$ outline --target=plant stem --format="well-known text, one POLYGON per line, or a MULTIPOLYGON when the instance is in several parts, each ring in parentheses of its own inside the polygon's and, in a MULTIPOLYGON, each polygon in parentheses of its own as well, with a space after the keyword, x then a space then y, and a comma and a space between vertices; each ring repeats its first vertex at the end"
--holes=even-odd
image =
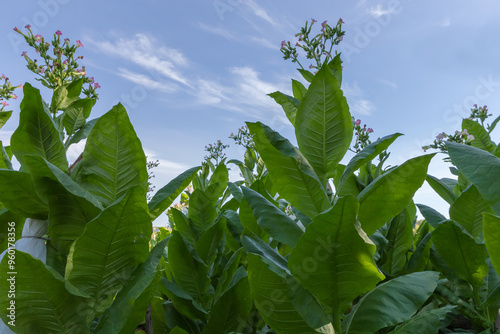
POLYGON ((333 312, 333 325, 335 333, 336 334, 341 334, 342 332, 341 327, 340 314, 337 307, 337 309, 333 312))

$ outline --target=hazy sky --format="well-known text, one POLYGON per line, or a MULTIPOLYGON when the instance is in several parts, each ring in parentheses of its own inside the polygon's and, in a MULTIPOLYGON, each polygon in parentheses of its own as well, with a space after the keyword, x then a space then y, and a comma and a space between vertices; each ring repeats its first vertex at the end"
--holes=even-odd
MULTIPOLYGON (((414 1, 406 0, 384 1, 265 1, 261 0, 115 1, 40 0, 2 3, 0 73, 4 73, 16 84, 28 81, 43 89, 26 68, 21 53, 28 50, 23 41, 12 29, 30 24, 34 33, 50 37, 57 30, 72 41, 80 39, 84 46, 81 52, 86 70, 101 85, 100 98, 93 112, 94 117, 101 115, 118 102, 123 103, 150 159, 160 159, 155 181, 157 189, 183 171, 200 163, 205 153, 204 146, 219 139, 231 145, 228 135, 248 121, 262 121, 292 140, 294 131, 281 110, 267 94, 278 90, 290 94, 291 78, 301 79, 293 64, 283 60, 279 48, 281 40, 294 40, 294 35, 304 23, 312 18, 334 24, 342 17, 346 34, 339 48, 344 61, 343 86, 352 114, 374 129, 373 139, 396 132, 405 133, 392 146, 389 164, 397 164, 422 153, 421 146, 429 143, 442 131, 452 132, 457 129, 473 104, 487 105, 496 117, 500 108, 500 42, 500 3, 496 1, 414 1)), ((416 202, 429 205, 447 215, 447 205, 426 185, 417 193, 416 202)), ((0 139, 6 142, 18 123, 18 103, 11 103, 16 113, 0 132, 0 139)), ((429 173, 439 177, 451 176, 439 155, 431 164, 429 173)), ((242 159, 241 152, 233 148, 227 154, 232 158, 242 159)), ((71 149, 75 158, 81 146, 71 149)))

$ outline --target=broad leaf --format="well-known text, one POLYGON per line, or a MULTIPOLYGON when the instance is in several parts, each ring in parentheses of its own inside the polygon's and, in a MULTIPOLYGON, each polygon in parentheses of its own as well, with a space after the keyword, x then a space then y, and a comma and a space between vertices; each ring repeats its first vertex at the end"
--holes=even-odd
POLYGON ((305 96, 298 107, 295 124, 295 132, 299 148, 302 153, 312 166, 324 186, 328 178, 333 177, 336 167, 347 151, 350 145, 353 134, 353 126, 347 103, 339 84, 326 62, 313 78, 305 96))
POLYGON ((391 221, 388 232, 386 236, 388 243, 384 249, 385 255, 385 261, 382 268, 392 276, 395 276, 401 273, 405 266, 407 261, 407 254, 413 243, 413 228, 411 219, 407 209, 405 209, 391 221))
POLYGON ((496 216, 486 213, 483 219, 483 225, 484 239, 488 253, 490 257, 492 263, 497 273, 500 273, 500 242, 499 244, 500 236, 500 217, 496 216))
POLYGON ((11 116, 12 115, 12 111, 0 111, 0 129, 2 128, 11 116))
POLYGON ((456 306, 448 305, 441 308, 433 309, 421 312, 420 312, 408 320, 403 323, 399 325, 392 331, 388 334, 412 334, 416 333, 423 334, 437 334, 441 326, 440 321, 444 319, 448 313, 450 313, 456 306))
POLYGON ((493 155, 480 149, 466 145, 449 142, 446 143, 450 157, 461 173, 475 185, 483 197, 490 205, 496 214, 500 214, 500 158, 493 155))
POLYGON ((75 144, 81 141, 82 140, 86 139, 97 122, 98 120, 97 118, 91 120, 87 122, 73 135, 70 138, 65 144, 65 148, 67 149, 70 145, 75 144))
POLYGON ((1 270, 0 277, 0 303, 2 310, 0 316, 5 323, 11 322, 7 314, 13 314, 15 326, 9 327, 19 333, 89 333, 86 324, 86 316, 88 316, 88 310, 82 297, 70 293, 66 288, 71 288, 72 292, 76 292, 76 289, 66 282, 55 270, 28 254, 17 250, 15 256, 15 274, 11 273, 13 271, 8 264, 9 259, 8 254, 4 256, 0 266, 1 270), (15 287, 15 298, 9 296, 12 283, 15 287), (9 311, 11 301, 15 301, 14 311, 9 311))
POLYGON ((147 258, 149 251, 149 243, 152 231, 151 222, 148 214, 145 200, 142 196, 142 187, 138 186, 132 189, 122 198, 108 207, 98 216, 87 224, 83 233, 72 245, 68 257, 65 278, 82 291, 92 297, 88 304, 97 314, 102 313, 112 302, 116 292, 126 283, 134 269, 147 258))
POLYGON ((308 227, 292 251, 288 265, 292 273, 299 283, 312 293, 322 302, 332 308, 334 312, 341 313, 349 308, 353 299, 362 294, 374 288, 384 277, 378 270, 372 259, 376 248, 367 237, 356 221, 356 216, 358 204, 355 198, 351 196, 347 196, 338 200, 334 207, 324 213, 318 215, 308 227))
POLYGON ((161 280, 165 289, 163 291, 166 296, 172 301, 175 306, 177 311, 183 315, 190 319, 206 319, 208 312, 190 295, 176 284, 168 280, 164 277, 162 277, 161 280))
POLYGON ((195 246, 196 251, 207 266, 211 266, 214 262, 219 250, 224 234, 222 226, 225 225, 225 218, 223 217, 216 220, 216 223, 211 226, 208 230, 201 235, 195 246))
POLYGON ((376 230, 382 226, 390 219, 396 215, 408 205, 416 191, 420 188, 426 177, 428 165, 435 154, 430 154, 411 159, 382 175, 369 184, 358 196, 360 206, 358 218, 364 231, 369 235, 373 234, 376 230))
POLYGON ((471 235, 466 232, 462 228, 451 221, 447 221, 440 224, 432 233, 432 239, 435 247, 439 254, 458 277, 477 287, 482 286, 483 278, 487 275, 488 269, 486 264, 487 252, 484 244, 478 244, 471 235))
POLYGON ((302 101, 307 91, 307 90, 303 84, 299 81, 292 79, 292 90, 294 98, 298 100, 298 101, 302 101))
POLYGON ((145 311, 150 303, 155 291, 157 285, 160 279, 160 274, 156 269, 169 239, 164 239, 157 244, 151 251, 146 261, 137 267, 133 273, 130 280, 124 288, 118 293, 111 306, 106 310, 101 319, 95 333, 110 334, 130 332, 131 334, 144 319, 145 311))
POLYGON ((61 140, 60 134, 50 115, 45 112, 41 96, 39 90, 32 87, 30 84, 26 83, 23 88, 24 96, 20 106, 21 111, 19 125, 11 137, 11 144, 12 150, 17 159, 25 170, 28 170, 24 162, 23 155, 39 155, 65 172, 68 168, 68 164, 64 146, 61 140))
POLYGON ((199 189, 195 189, 191 195, 189 199, 189 207, 188 216, 191 220, 197 231, 201 234, 209 229, 215 221, 217 214, 212 201, 206 194, 206 193, 199 189))
POLYGON ((0 141, 0 169, 13 169, 12 163, 8 154, 5 147, 3 145, 2 141, 0 141))
POLYGON ((424 271, 397 277, 382 284, 366 294, 353 308, 351 313, 347 317, 344 322, 345 334, 365 333, 375 333, 380 329, 398 324, 409 319, 422 305, 432 294, 436 287, 439 275, 439 272, 426 272, 424 271))
POLYGON ((197 166, 189 169, 182 173, 172 180, 166 185, 157 191, 151 200, 148 204, 149 209, 152 220, 154 220, 164 212, 182 192, 191 182, 194 177, 201 167, 197 166))
POLYGON ((442 198, 451 205, 456 200, 456 196, 453 191, 453 188, 449 187, 447 183, 433 176, 429 175, 428 174, 426 179, 429 184, 441 197, 442 198))
POLYGON ((474 139, 472 140, 471 145, 482 150, 489 151, 487 152, 494 153, 496 146, 492 141, 489 134, 484 127, 477 122, 469 119, 464 119, 462 122, 462 129, 467 130, 469 134, 473 135, 474 139))
POLYGON ((483 217, 482 213, 493 213, 487 202, 482 197, 475 186, 471 185, 471 186, 461 193, 461 194, 450 207, 450 218, 459 224, 475 238, 479 241, 483 241, 483 217))
POLYGON ((447 219, 447 218, 442 215, 437 211, 430 207, 422 204, 416 204, 420 212, 424 217, 427 222, 434 228, 436 228, 438 224, 439 223, 447 219))
POLYGON ((76 130, 80 129, 86 122, 86 120, 90 115, 91 110, 95 103, 95 99, 84 98, 86 99, 79 99, 73 102, 67 109, 64 113, 62 117, 62 122, 67 134, 70 135, 74 134, 76 130))
POLYGON ((128 189, 136 185, 142 185, 145 193, 148 176, 146 165, 146 159, 142 147, 123 106, 119 103, 97 121, 87 140, 82 160, 82 166, 79 174, 82 186, 90 192, 105 204, 109 205, 125 194, 128 189))
POLYGON ((50 108, 53 113, 59 110, 65 110, 74 102, 79 99, 79 96, 81 92, 83 83, 83 77, 70 83, 66 85, 60 86, 55 90, 53 95, 50 108))
POLYGON ((298 149, 293 146, 290 142, 264 124, 259 122, 247 124, 253 136, 257 149, 265 163, 277 191, 295 207, 308 216, 313 217, 330 207, 329 201, 324 188, 311 166, 298 149))
POLYGON ((295 122, 298 106, 299 108, 300 103, 299 99, 282 93, 278 91, 273 93, 267 94, 271 97, 279 104, 281 105, 287 117, 293 126, 295 126, 295 122))

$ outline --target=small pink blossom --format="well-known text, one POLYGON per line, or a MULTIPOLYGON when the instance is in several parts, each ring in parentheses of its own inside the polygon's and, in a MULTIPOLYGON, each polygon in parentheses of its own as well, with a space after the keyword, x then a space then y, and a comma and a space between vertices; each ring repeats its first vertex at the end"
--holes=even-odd
POLYGON ((21 56, 25 57, 26 55, 27 57, 27 52, 25 52, 27 51, 23 52, 21 56))
POLYGON ((327 23, 326 19, 324 22, 323 21, 321 25, 324 29, 327 23))
POLYGON ((45 68, 43 67, 41 67, 40 72, 40 74, 44 74, 45 70, 45 68))
POLYGON ((78 47, 84 47, 80 40, 77 40, 76 42, 78 47))
POLYGON ((17 87, 22 89, 23 87, 23 85, 21 84, 17 87))
POLYGON ((312 18, 311 19, 312 23, 314 23, 318 21, 312 18))
POLYGON ((67 59, 63 61, 63 64, 67 64, 68 63, 68 59, 67 59))
POLYGON ((313 67, 313 65, 311 63, 309 66, 309 69, 312 69, 313 67))
POLYGON ((16 27, 13 29, 13 30, 19 33, 21 33, 20 29, 16 27))
POLYGON ((69 43, 70 39, 69 41, 69 38, 65 38, 64 41, 68 43, 69 43))
POLYGON ((97 83, 94 84, 94 89, 101 88, 101 86, 97 83))
POLYGON ((15 94, 13 94, 12 93, 11 98, 16 99, 19 97, 15 94))
POLYGON ((356 120, 355 124, 358 125, 362 124, 361 123, 361 120, 359 119, 357 120, 356 120))
POLYGON ((338 22, 338 23, 343 24, 345 23, 342 19, 341 17, 338 22))
POLYGON ((7 79, 6 78, 5 74, 2 74, 1 78, 3 79, 7 79))
POLYGON ((42 35, 37 34, 37 35, 34 36, 34 38, 36 42, 40 42, 42 39, 43 38, 42 35))
POLYGON ((281 48, 284 48, 286 44, 286 42, 284 39, 281 43, 281 48))
POLYGON ((367 133, 373 133, 373 129, 372 128, 368 128, 367 131, 367 133))
POLYGON ((30 26, 29 24, 25 26, 26 29, 30 29, 31 28, 31 24, 30 26))
POLYGON ((61 36, 62 34, 63 33, 59 30, 58 29, 55 33, 56 35, 61 36))
POLYGON ((4 107, 10 105, 5 101, 3 101, 2 104, 4 107))
POLYGON ((300 44, 298 42, 294 45, 297 47, 300 47, 300 44))
POLYGON ((89 77, 90 83, 94 83, 94 77, 90 77, 90 79, 89 77))

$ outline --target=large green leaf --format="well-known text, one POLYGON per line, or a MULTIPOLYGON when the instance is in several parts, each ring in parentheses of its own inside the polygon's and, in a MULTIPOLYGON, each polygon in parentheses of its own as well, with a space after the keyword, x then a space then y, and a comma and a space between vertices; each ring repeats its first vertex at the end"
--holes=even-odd
POLYGON ((438 226, 432 233, 432 240, 437 251, 447 264, 455 273, 458 277, 477 287, 482 286, 483 278, 487 275, 488 269, 486 263, 487 253, 485 245, 477 243, 471 235, 466 232, 459 226, 452 221, 445 221, 438 226))
POLYGON ((65 110, 74 102, 79 99, 83 84, 83 78, 82 78, 69 83, 71 84, 66 84, 58 87, 54 92, 52 99, 50 108, 53 113, 59 110, 65 110))
POLYGON ((484 241, 489 255, 492 263, 497 273, 500 273, 500 242, 499 244, 500 236, 500 217, 496 216, 487 213, 484 214, 483 223, 484 241))
POLYGON ((245 199, 252 209, 253 213, 257 220, 258 225, 268 233, 272 238, 285 244, 293 248, 303 233, 302 229, 298 226, 296 222, 289 217, 282 211, 257 192, 249 188, 241 186, 245 199))
POLYGON ((148 204, 149 209, 152 220, 154 220, 168 208, 173 202, 191 182, 194 177, 201 167, 197 166, 189 169, 182 173, 172 180, 166 185, 157 191, 151 200, 148 204))
POLYGON ((424 217, 427 222, 433 227, 436 228, 438 224, 439 223, 447 219, 445 217, 437 211, 430 207, 422 204, 416 204, 420 212, 424 217))
POLYGON ((398 324, 409 319, 422 305, 432 294, 436 287, 439 275, 439 272, 427 272, 423 271, 398 277, 380 285, 365 295, 360 300, 353 308, 352 311, 344 321, 345 334, 366 333, 375 333, 380 329, 398 324))
POLYGON ((27 217, 41 219, 46 219, 48 214, 48 209, 46 201, 41 198, 37 193, 32 179, 29 173, 10 170, 0 170, 0 202, 7 208, 13 212, 22 216, 27 217))
POLYGON ((342 188, 343 184, 351 174, 362 166, 367 162, 371 161, 378 155, 389 147, 398 137, 402 135, 401 133, 396 133, 391 135, 386 136, 372 143, 365 148, 354 156, 347 165, 344 170, 341 177, 339 182, 338 189, 342 188))
POLYGON ((125 194, 130 187, 137 185, 142 185, 145 193, 148 176, 146 165, 146 158, 141 144, 131 124, 124 107, 120 103, 98 119, 87 140, 82 160, 82 166, 80 171, 81 185, 105 204, 109 205, 125 194))
POLYGON ((293 126, 295 126, 295 120, 297 112, 298 106, 299 108, 300 103, 299 99, 282 93, 278 91, 268 94, 268 95, 274 99, 277 103, 281 105, 287 117, 293 126))
POLYGON ((412 222, 408 210, 405 209, 391 221, 386 237, 388 241, 387 245, 384 249, 385 257, 384 255, 385 261, 383 265, 383 269, 392 276, 399 274, 404 268, 407 262, 407 254, 413 243, 413 229, 412 222))
POLYGON ((222 196, 227 186, 227 182, 229 181, 228 169, 224 163, 219 163, 215 169, 210 179, 210 181, 205 191, 205 192, 210 199, 212 203, 216 203, 218 199, 222 196))
POLYGON ((97 122, 98 118, 91 120, 87 122, 77 131, 69 139, 65 144, 66 149, 71 145, 79 142, 82 140, 86 139, 97 122))
POLYGON ((417 333, 422 334, 437 334, 441 326, 440 321, 444 319, 448 313, 450 313, 456 306, 448 305, 441 308, 433 309, 421 312, 420 312, 408 320, 399 325, 392 331, 388 334, 413 334, 417 333))
POLYGON ((362 294, 374 288, 384 277, 377 268, 373 260, 373 256, 376 248, 361 229, 356 220, 358 204, 355 198, 350 195, 339 199, 333 208, 317 216, 309 226, 292 251, 288 265, 293 275, 301 285, 314 294, 319 300, 333 309, 338 315, 349 308, 353 299, 362 294))
POLYGON ((443 180, 441 180, 433 176, 429 175, 428 174, 426 179, 429 184, 441 197, 442 198, 451 205, 456 200, 456 196, 453 191, 453 188, 448 186, 448 184, 443 180))
POLYGON ((309 162, 317 174, 323 185, 326 185, 327 178, 333 177, 336 167, 349 148, 353 134, 353 126, 347 103, 339 84, 326 62, 313 78, 305 96, 298 107, 295 124, 295 132, 299 148, 302 153, 309 162))
POLYGON ((250 294, 250 289, 247 274, 243 267, 239 267, 238 271, 235 275, 229 287, 217 300, 211 309, 210 316, 206 325, 203 329, 203 333, 212 334, 222 334, 234 332, 241 332, 242 328, 246 326, 246 323, 240 320, 247 318, 252 308, 252 300, 250 294))
POLYGON ((1 270, 0 277, 0 303, 2 310, 0 316, 5 324, 14 319, 15 327, 9 327, 18 333, 89 333, 86 324, 86 316, 88 316, 88 309, 83 298, 68 291, 77 292, 75 288, 66 282, 55 270, 28 254, 20 251, 15 251, 15 269, 10 267, 8 253, 4 256, 0 266, 1 270), (8 309, 15 300, 13 312, 8 309), (13 313, 13 318, 9 319, 8 315, 13 313), (15 290, 13 296, 11 289, 15 290))
POLYGON ((252 134, 257 149, 265 163, 277 191, 295 207, 308 216, 313 217, 330 207, 329 201, 324 188, 311 166, 298 149, 293 146, 290 142, 264 124, 258 122, 256 123, 247 123, 252 134))
POLYGON ((475 238, 482 242, 483 239, 483 226, 482 228, 483 213, 492 213, 492 210, 474 185, 471 186, 461 193, 461 194, 450 207, 450 218, 459 224, 475 238))
POLYGON ((197 301, 203 303, 208 300, 207 292, 210 285, 210 280, 208 276, 208 267, 193 249, 189 249, 184 238, 176 231, 173 232, 168 245, 168 264, 176 283, 185 291, 197 301))
POLYGON ((11 116, 12 115, 12 111, 0 111, 0 129, 2 128, 11 116))
POLYGON ((45 160, 41 157, 37 156, 25 156, 25 162, 29 167, 38 192, 48 200, 49 212, 49 234, 51 238, 51 243, 61 252, 67 255, 69 252, 69 248, 75 239, 79 237, 82 233, 86 224, 97 216, 103 208, 99 202, 89 193, 58 168, 45 160))
POLYGON ((150 303, 160 279, 160 275, 157 269, 158 264, 168 242, 168 238, 159 242, 151 251, 146 261, 137 267, 133 273, 130 280, 124 288, 120 290, 110 307, 104 313, 96 329, 95 333, 104 334, 132 333, 143 320, 147 309, 150 303))
POLYGON ((2 141, 0 139, 0 169, 13 169, 12 163, 6 149, 3 145, 2 141))
POLYGON ((426 177, 428 165, 435 154, 430 154, 414 158, 407 161, 377 178, 371 183, 359 194, 358 198, 360 205, 358 218, 364 231, 369 235, 373 234, 376 230, 382 226, 390 219, 396 215, 408 205, 416 191, 420 188, 426 177))
POLYGON ((95 103, 94 99, 87 98, 83 99, 79 99, 75 101, 68 106, 62 117, 62 122, 67 134, 72 135, 86 123, 86 120, 90 115, 91 110, 95 103))
POLYGON ((148 257, 149 249, 149 243, 152 231, 151 222, 147 210, 147 205, 143 194, 142 187, 138 186, 133 188, 123 197, 108 207, 98 216, 87 224, 83 233, 72 245, 68 257, 65 276, 67 280, 91 297, 89 304, 93 311, 98 314, 103 312, 112 302, 116 292, 120 289, 129 278, 133 270, 148 257))
POLYGON ((216 256, 218 255, 219 249, 224 236, 223 225, 225 225, 225 218, 223 217, 216 220, 215 224, 214 224, 206 231, 201 235, 195 246, 196 251, 207 266, 211 266, 215 260, 216 256))
POLYGON ((461 173, 476 186, 478 190, 495 212, 496 214, 500 214, 500 158, 480 149, 466 145, 449 142, 446 143, 450 157, 461 173))
POLYGON ((175 283, 170 281, 164 277, 162 277, 161 280, 165 289, 163 289, 164 294, 172 301, 176 308, 176 310, 184 316, 190 319, 201 319, 205 320, 208 314, 208 312, 189 294, 181 288, 175 283))
POLYGON ((23 155, 39 155, 65 172, 68 168, 68 163, 66 157, 64 145, 59 132, 50 115, 45 112, 42 99, 39 90, 32 87, 30 84, 26 83, 23 88, 24 96, 20 106, 21 111, 19 125, 11 137, 11 144, 12 150, 17 159, 25 170, 28 170, 24 163, 23 155))
POLYGON ((307 91, 306 87, 299 81, 292 79, 292 90, 294 98, 298 100, 298 101, 302 101, 307 91))
POLYGON ((189 199, 189 207, 188 216, 191 220, 196 229, 200 234, 208 230, 213 224, 217 216, 217 213, 211 198, 208 197, 207 194, 200 189, 195 189, 191 195, 189 199))
POLYGON ((496 145, 492 141, 489 134, 484 127, 477 122, 469 119, 463 119, 462 124, 462 129, 467 130, 469 134, 473 135, 474 139, 472 140, 471 145, 475 147, 492 153, 495 151, 496 145))

